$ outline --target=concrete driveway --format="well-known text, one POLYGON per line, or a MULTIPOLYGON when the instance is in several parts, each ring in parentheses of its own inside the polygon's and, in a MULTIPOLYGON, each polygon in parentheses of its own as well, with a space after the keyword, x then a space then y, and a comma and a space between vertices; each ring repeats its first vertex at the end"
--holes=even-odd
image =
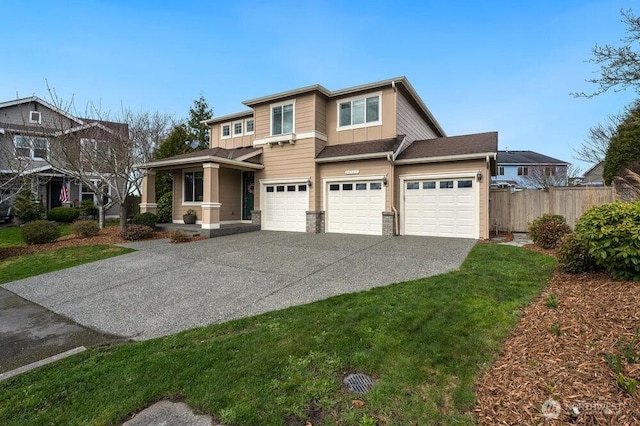
POLYGON ((210 239, 186 244, 170 244, 166 239, 127 244, 138 252, 6 284, 5 288, 83 325, 103 332, 140 340, 166 335, 187 329, 311 302, 337 295, 438 274, 458 268, 474 244, 475 240, 422 237, 390 237, 332 234, 315 234, 260 231, 210 239))

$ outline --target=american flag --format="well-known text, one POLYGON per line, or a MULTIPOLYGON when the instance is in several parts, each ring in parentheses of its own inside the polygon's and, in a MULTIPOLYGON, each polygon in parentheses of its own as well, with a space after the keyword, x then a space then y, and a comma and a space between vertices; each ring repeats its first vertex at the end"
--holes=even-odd
POLYGON ((60 201, 64 203, 70 202, 69 201, 68 181, 66 177, 63 177, 62 188, 61 186, 60 195, 60 201))

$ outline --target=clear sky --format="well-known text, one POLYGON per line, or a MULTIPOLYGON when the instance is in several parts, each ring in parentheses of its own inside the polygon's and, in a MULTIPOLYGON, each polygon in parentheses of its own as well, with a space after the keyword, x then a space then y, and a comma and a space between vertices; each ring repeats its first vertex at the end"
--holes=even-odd
POLYGON ((358 1, 138 1, 134 0, 32 1, 4 0, 1 8, 2 64, 0 68, 0 101, 36 95, 50 102, 46 80, 65 101, 74 98, 77 110, 82 113, 89 101, 98 104, 102 110, 117 116, 123 108, 170 113, 177 118, 186 117, 193 100, 203 94, 218 116, 245 110, 241 101, 317 83, 333 90, 405 75, 449 136, 498 130, 499 149, 532 150, 580 165, 583 171, 589 166, 575 160, 574 149, 580 146, 590 128, 635 99, 635 92, 609 93, 592 99, 574 98, 569 93, 596 89, 584 80, 596 76, 597 66, 587 63, 594 44, 618 44, 626 32, 619 11, 635 6, 632 0, 520 0, 358 1))

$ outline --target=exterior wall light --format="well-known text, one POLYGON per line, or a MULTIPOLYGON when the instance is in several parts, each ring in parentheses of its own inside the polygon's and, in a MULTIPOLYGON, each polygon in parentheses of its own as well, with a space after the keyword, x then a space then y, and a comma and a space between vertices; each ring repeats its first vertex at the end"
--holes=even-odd
POLYGON ((478 171, 476 175, 476 177, 478 181, 482 181, 482 178, 483 176, 481 171, 478 171))
POLYGON ((388 181, 386 176, 384 176, 382 180, 384 186, 387 186, 388 181))
POLYGON ((307 185, 310 189, 312 186, 312 182, 310 178, 308 178, 306 184, 307 182, 307 185))

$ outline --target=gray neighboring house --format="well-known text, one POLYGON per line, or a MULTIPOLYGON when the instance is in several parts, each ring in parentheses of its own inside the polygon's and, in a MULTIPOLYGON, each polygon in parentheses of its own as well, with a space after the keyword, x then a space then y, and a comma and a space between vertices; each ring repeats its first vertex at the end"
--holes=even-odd
MULTIPOLYGON (((64 134, 67 141, 70 134, 78 141, 91 137, 88 131, 97 128, 110 132, 128 133, 128 127, 124 124, 75 117, 36 96, 33 96, 0 103, 0 178, 6 182, 10 176, 18 174, 21 179, 15 179, 15 184, 2 186, 2 199, 11 198, 23 185, 30 188, 46 211, 62 205, 61 192, 64 180, 68 183, 69 201, 72 205, 86 199, 92 199, 96 204, 98 195, 77 180, 65 175, 63 171, 51 165, 50 158, 52 146, 60 135, 64 134)), ((106 217, 118 217, 119 213, 117 205, 105 212, 106 217)))
POLYGON ((535 152, 536 151, 522 150, 515 151, 509 150, 498 151, 497 158, 497 175, 491 177, 491 188, 502 187, 522 188, 528 186, 526 180, 534 171, 543 173, 547 176, 557 176, 564 180, 564 185, 567 185, 567 174, 570 163, 535 152))
POLYGON ((584 173, 583 177, 581 181, 580 185, 585 186, 604 186, 603 172, 604 170, 604 161, 600 161, 594 165, 584 173))

